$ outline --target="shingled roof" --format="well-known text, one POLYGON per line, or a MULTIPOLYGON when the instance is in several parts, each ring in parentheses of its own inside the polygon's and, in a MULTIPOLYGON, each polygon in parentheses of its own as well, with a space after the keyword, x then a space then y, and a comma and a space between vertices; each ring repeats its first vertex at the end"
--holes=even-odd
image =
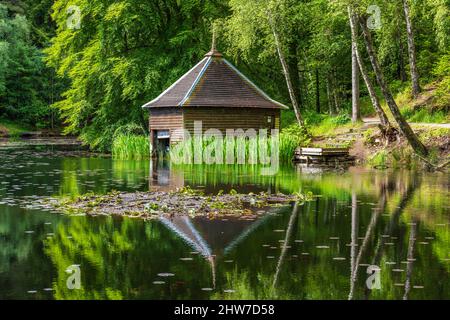
POLYGON ((213 49, 201 61, 167 89, 160 96, 144 105, 143 108, 169 107, 237 107, 289 109, 288 107, 272 99, 224 58, 221 53, 213 49))

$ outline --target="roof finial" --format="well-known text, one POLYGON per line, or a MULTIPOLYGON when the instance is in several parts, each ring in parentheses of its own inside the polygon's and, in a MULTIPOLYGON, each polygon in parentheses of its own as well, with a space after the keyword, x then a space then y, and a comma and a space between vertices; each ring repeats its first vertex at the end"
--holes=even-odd
POLYGON ((217 22, 213 22, 212 25, 212 40, 211 51, 206 54, 206 56, 213 57, 218 57, 218 58, 222 57, 222 55, 221 53, 217 51, 216 45, 217 37, 217 30, 218 30, 217 26, 217 22))
POLYGON ((211 51, 214 52, 216 51, 216 25, 217 24, 213 23, 212 28, 212 44, 211 51))

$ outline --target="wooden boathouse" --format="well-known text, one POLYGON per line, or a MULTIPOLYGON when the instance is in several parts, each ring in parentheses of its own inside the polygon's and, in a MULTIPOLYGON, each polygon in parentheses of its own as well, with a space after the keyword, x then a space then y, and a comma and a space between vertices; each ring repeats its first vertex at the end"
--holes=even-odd
POLYGON ((227 129, 241 129, 245 130, 252 129, 280 129, 280 109, 289 109, 284 105, 272 99, 229 62, 213 46, 212 50, 196 65, 155 99, 142 106, 150 111, 149 128, 152 150, 168 150, 171 145, 182 141, 184 137, 182 129, 187 129, 192 135, 194 128, 194 121, 202 121, 202 128, 203 132, 211 128, 219 129, 225 135, 227 129))

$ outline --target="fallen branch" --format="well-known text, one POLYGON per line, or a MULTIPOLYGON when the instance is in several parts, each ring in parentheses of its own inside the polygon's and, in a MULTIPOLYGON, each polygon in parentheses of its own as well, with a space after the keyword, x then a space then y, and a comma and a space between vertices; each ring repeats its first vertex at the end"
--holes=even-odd
POLYGON ((436 171, 441 171, 450 164, 450 160, 448 160, 445 162, 441 164, 435 165, 437 164, 434 164, 427 159, 421 155, 416 153, 417 156, 430 167, 431 167, 436 171))

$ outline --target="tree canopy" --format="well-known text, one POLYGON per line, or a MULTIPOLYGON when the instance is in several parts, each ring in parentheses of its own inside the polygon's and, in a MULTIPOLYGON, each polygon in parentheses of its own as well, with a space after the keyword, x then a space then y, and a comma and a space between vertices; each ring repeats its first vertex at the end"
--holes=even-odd
MULTIPOLYGON (((306 115, 306 124, 310 123, 321 114, 350 115, 352 95, 351 61, 352 39, 346 6, 353 5, 360 16, 368 21, 379 12, 381 27, 370 30, 383 72, 394 94, 408 88, 411 76, 409 72, 408 39, 402 1, 377 0, 375 10, 371 1, 334 0, 230 0, 224 1, 184 0, 151 1, 135 0, 44 0, 21 0, 12 2, 4 0, 0 12, 0 116, 48 127, 55 111, 60 115, 65 133, 79 135, 84 142, 97 150, 110 151, 114 132, 123 126, 131 124, 147 128, 147 114, 139 107, 154 98, 201 59, 210 48, 213 25, 218 29, 218 49, 251 79, 277 100, 287 104, 291 101, 277 53, 277 48, 268 17, 268 11, 273 16, 280 39, 279 47, 286 58, 294 94, 302 114, 306 115)), ((436 81, 442 105, 448 107, 448 78, 450 35, 449 0, 425 0, 420 2, 409 1, 411 25, 413 26, 419 78, 423 85, 436 81)), ((370 114, 374 111, 366 87, 361 85, 362 114, 370 114)), ((371 67, 360 32, 358 38, 364 63, 368 70, 370 79, 375 83, 375 75, 371 67)), ((295 121, 295 115, 291 110, 283 114, 284 127, 295 121)))

